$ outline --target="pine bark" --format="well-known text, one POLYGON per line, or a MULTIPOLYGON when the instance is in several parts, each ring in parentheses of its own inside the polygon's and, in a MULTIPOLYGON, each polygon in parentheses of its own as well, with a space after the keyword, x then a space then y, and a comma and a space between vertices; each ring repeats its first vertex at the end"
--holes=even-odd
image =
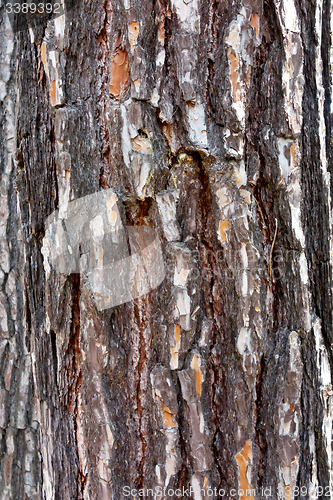
POLYGON ((0 30, 1 169, 0 280, 0 500, 108 500, 126 497, 127 489, 162 491, 161 499, 171 498, 167 490, 186 489, 195 500, 203 500, 215 488, 231 499, 332 497, 332 370, 333 366, 332 279, 331 131, 330 0, 92 0, 88 2, 65 1, 63 15, 38 21, 32 16, 9 17, 2 3, 0 30), (166 276, 160 285, 134 300, 99 310, 83 272, 63 272, 54 263, 60 244, 49 235, 47 222, 56 212, 65 224, 72 202, 108 190, 114 194, 122 227, 153 228, 161 242, 166 276))

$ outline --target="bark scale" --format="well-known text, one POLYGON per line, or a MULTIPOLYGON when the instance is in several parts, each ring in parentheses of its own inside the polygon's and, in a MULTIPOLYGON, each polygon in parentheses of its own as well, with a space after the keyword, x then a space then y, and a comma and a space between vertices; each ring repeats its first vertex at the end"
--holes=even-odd
POLYGON ((330 181, 332 166, 330 107, 330 1, 322 0, 217 1, 165 0, 98 0, 64 3, 64 15, 38 23, 30 16, 18 27, 10 23, 4 4, 1 8, 1 227, 0 357, 1 499, 65 499, 106 500, 125 497, 126 488, 159 490, 191 489, 192 499, 201 500, 213 489, 224 491, 227 498, 293 498, 330 497, 332 409, 332 227, 330 181), (115 225, 153 228, 161 241, 166 277, 158 287, 130 302, 99 311, 84 273, 64 273, 54 265, 54 255, 63 254, 62 243, 48 231, 47 218, 57 211, 62 228, 75 200, 111 189, 115 225))

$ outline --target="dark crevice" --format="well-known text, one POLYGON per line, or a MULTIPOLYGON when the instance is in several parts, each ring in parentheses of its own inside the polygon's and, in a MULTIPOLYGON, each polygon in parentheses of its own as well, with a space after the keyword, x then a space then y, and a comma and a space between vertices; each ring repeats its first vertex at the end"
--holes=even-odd
POLYGON ((50 330, 51 342, 52 351, 53 361, 54 371, 55 383, 56 387, 58 384, 57 378, 58 376, 58 359, 56 341, 56 334, 53 329, 50 330))
POLYGON ((265 470, 265 457, 267 453, 267 442, 265 434, 265 429, 262 424, 263 420, 263 413, 266 409, 263 403, 263 384, 266 365, 265 357, 262 354, 260 361, 258 365, 258 369, 256 387, 256 404, 255 411, 256 415, 255 434, 255 441, 257 445, 259 450, 257 483, 259 487, 263 486, 263 478, 265 470))

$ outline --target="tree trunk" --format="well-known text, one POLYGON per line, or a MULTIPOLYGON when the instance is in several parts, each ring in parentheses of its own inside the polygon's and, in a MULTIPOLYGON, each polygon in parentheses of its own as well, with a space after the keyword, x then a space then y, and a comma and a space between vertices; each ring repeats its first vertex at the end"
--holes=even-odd
POLYGON ((330 0, 93 0, 85 2, 65 0, 50 16, 9 12, 15 4, 2 4, 0 31, 1 164, 0 417, 1 441, 0 500, 108 500, 142 496, 166 498, 273 498, 333 498, 331 457, 333 340, 332 305, 332 262, 333 250, 330 181, 332 166, 330 110, 330 0))

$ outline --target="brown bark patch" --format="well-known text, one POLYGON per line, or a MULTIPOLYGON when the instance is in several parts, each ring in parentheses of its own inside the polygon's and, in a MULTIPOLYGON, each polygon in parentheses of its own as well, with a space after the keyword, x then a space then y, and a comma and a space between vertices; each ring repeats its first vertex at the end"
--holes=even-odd
POLYGON ((158 39, 160 43, 163 43, 165 39, 165 25, 164 20, 160 22, 159 26, 158 35, 158 39))
POLYGON ((152 149, 152 145, 148 137, 144 137, 143 135, 138 135, 133 139, 131 140, 132 146, 133 149, 142 153, 148 154, 152 154, 153 150, 152 149))
POLYGON ((224 244, 227 240, 226 232, 229 228, 229 220, 227 219, 223 221, 221 221, 219 222, 219 226, 221 238, 221 239, 224 244))
POLYGON ((230 70, 231 68, 230 78, 232 86, 233 96, 234 101, 237 102, 240 100, 239 92, 238 87, 238 71, 237 73, 239 62, 239 58, 233 54, 232 50, 233 49, 229 48, 228 53, 228 55, 230 63, 230 70))
POLYGON ((120 98, 123 93, 127 90, 129 83, 129 67, 128 54, 125 48, 118 46, 116 49, 112 59, 111 66, 111 75, 110 92, 115 98, 120 98))
POLYGON ((251 19, 251 24, 253 28, 256 32, 256 36, 258 39, 259 33, 259 16, 256 12, 256 14, 252 14, 251 19))
POLYGON ((41 46, 41 54, 42 60, 46 74, 49 76, 48 65, 47 66, 46 49, 46 42, 43 42, 41 46))
POLYGON ((252 488, 247 478, 247 472, 249 459, 252 454, 251 447, 251 441, 247 440, 241 452, 236 455, 236 459, 238 464, 239 470, 239 483, 240 489, 245 493, 242 495, 240 495, 240 500, 253 499, 252 488))
POLYGON ((170 409, 168 407, 164 407, 163 410, 164 419, 164 423, 166 427, 173 428, 177 427, 177 425, 174 420, 174 417, 175 415, 171 413, 170 409))
POLYGON ((198 355, 195 355, 193 358, 192 363, 191 365, 195 372, 195 376, 196 390, 198 396, 200 397, 201 395, 201 386, 203 378, 202 371, 201 373, 200 365, 199 361, 200 359, 198 355))
POLYGON ((50 93, 52 105, 55 105, 56 103, 56 80, 53 80, 51 86, 50 93))

